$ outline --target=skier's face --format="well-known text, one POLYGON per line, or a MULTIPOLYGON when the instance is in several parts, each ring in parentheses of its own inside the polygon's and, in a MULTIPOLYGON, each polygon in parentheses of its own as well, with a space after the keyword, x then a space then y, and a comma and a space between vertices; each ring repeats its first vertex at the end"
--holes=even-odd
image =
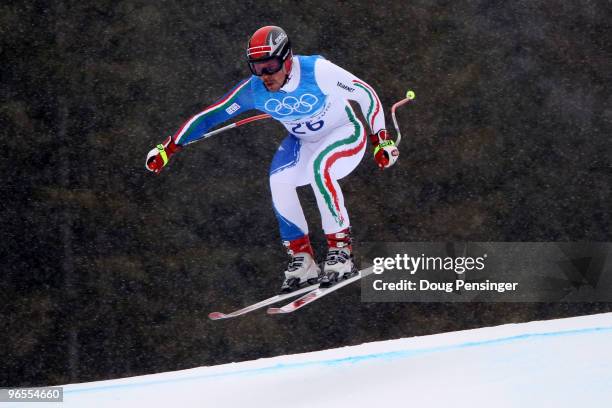
POLYGON ((271 92, 275 92, 280 90, 284 83, 287 75, 284 65, 279 71, 273 74, 263 74, 261 77, 267 90, 271 92))

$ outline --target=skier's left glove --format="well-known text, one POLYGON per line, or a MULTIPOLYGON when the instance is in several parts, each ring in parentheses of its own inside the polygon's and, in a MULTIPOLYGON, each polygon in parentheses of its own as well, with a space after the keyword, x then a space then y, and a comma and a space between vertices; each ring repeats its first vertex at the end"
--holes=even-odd
POLYGON ((375 134, 370 135, 370 139, 374 148, 374 158, 378 166, 381 170, 392 166, 397 160, 399 156, 399 151, 394 141, 390 139, 387 130, 381 129, 375 134))
POLYGON ((145 166, 148 170, 159 174, 169 161, 170 157, 174 154, 180 151, 183 148, 175 143, 170 135, 163 143, 159 144, 153 149, 148 153, 145 166))

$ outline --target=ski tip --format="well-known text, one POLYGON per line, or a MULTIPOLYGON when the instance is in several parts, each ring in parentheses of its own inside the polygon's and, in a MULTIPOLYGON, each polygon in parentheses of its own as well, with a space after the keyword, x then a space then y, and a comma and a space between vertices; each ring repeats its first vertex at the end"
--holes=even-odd
POLYGON ((212 312, 207 316, 212 320, 218 320, 222 319, 226 317, 226 314, 219 312, 212 312))

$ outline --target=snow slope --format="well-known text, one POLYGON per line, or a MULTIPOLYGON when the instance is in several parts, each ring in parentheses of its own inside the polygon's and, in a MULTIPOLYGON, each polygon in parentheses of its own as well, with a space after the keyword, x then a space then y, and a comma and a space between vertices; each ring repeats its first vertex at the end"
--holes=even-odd
POLYGON ((612 313, 566 319, 509 325, 372 343, 330 350, 116 380, 70 385, 65 387, 63 404, 43 404, 60 407, 246 407, 466 407, 612 407, 612 313))

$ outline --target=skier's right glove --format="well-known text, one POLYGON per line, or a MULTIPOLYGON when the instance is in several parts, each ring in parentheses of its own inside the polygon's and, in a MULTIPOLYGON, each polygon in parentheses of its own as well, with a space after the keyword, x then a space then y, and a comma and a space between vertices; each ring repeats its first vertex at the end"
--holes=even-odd
POLYGON ((381 129, 375 134, 370 135, 370 139, 374 148, 374 158, 378 166, 381 170, 392 166, 397 160, 399 155, 399 151, 393 140, 390 139, 387 130, 381 129))
POLYGON ((169 161, 170 157, 174 154, 180 151, 183 148, 175 143, 170 135, 163 143, 159 144, 153 149, 148 153, 145 166, 148 170, 159 174, 169 161))

